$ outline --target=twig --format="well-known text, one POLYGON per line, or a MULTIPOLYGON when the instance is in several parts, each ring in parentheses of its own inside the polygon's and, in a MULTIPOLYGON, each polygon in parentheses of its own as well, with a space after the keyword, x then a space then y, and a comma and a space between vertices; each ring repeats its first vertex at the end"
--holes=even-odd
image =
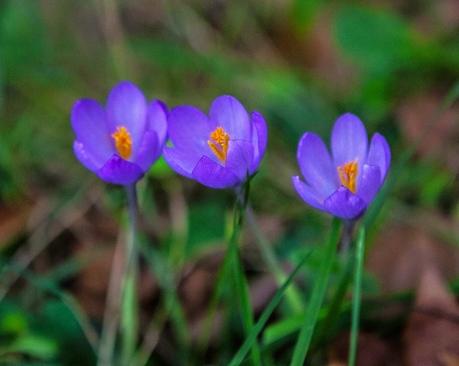
POLYGON ((72 197, 63 210, 59 215, 50 213, 54 210, 46 210, 41 216, 36 225, 32 230, 28 241, 29 245, 20 249, 11 261, 18 270, 7 274, 3 274, 2 282, 0 285, 0 303, 18 278, 19 278, 22 271, 29 267, 36 257, 45 250, 50 243, 54 240, 65 230, 70 227, 83 216, 92 206, 97 200, 99 196, 98 194, 91 195, 89 199, 78 209, 75 209, 75 203, 79 201, 81 195, 92 187, 89 185, 84 187, 72 197), (53 225, 47 236, 46 232, 49 224, 51 220, 53 225))
POLYGON ((99 347, 98 358, 98 366, 112 366, 112 357, 116 336, 120 315, 120 302, 122 273, 124 272, 124 236, 120 233, 118 237, 117 243, 114 254, 113 259, 109 285, 106 302, 101 339, 99 347))

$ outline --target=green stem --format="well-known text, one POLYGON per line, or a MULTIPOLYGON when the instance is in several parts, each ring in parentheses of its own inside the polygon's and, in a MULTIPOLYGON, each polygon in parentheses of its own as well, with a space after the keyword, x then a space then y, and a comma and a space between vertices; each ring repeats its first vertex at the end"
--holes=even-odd
POLYGON ((138 320, 137 316, 138 312, 137 292, 138 262, 138 256, 136 248, 137 219, 138 211, 138 207, 137 192, 135 184, 126 186, 126 190, 128 201, 128 227, 127 240, 125 248, 125 255, 126 265, 123 279, 121 324, 122 338, 122 364, 127 366, 130 362, 134 354, 137 341, 138 320))
POLYGON ((340 252, 343 257, 343 258, 347 257, 349 251, 350 251, 353 235, 355 225, 356 221, 354 220, 343 220, 343 227, 342 236, 340 241, 339 248, 340 252))
POLYGON ((318 272, 316 278, 309 303, 303 320, 303 324, 296 344, 290 366, 299 366, 303 365, 309 348, 314 330, 319 314, 320 309, 325 295, 332 265, 336 255, 336 247, 338 243, 340 221, 336 218, 334 218, 330 237, 324 249, 324 256, 318 272))
POLYGON ((354 273, 354 283, 352 307, 352 319, 348 365, 350 366, 354 366, 356 360, 358 339, 359 323, 361 300, 361 288, 363 269, 363 262, 365 246, 365 228, 363 225, 359 231, 357 242, 354 273))
MULTIPOLYGON (((236 190, 236 203, 234 211, 233 226, 233 231, 229 242, 228 255, 230 258, 231 273, 234 286, 234 297, 239 300, 238 305, 241 312, 243 325, 246 337, 249 335, 254 325, 254 319, 249 294, 249 288, 240 259, 239 252, 238 243, 243 224, 248 201, 250 180, 236 190)), ((261 359, 260 350, 257 342, 254 342, 251 349, 251 357, 253 365, 261 365, 261 359)))
MULTIPOLYGON (((236 200, 233 217, 233 226, 231 236, 228 242, 228 248, 218 274, 216 283, 209 307, 208 315, 201 341, 201 353, 204 354, 208 346, 211 332, 211 327, 213 323, 218 305, 225 292, 228 282, 228 277, 233 286, 232 298, 237 300, 242 316, 243 326, 247 336, 254 324, 252 308, 250 303, 248 285, 239 257, 238 242, 243 223, 248 202, 249 190, 249 182, 246 182, 244 186, 238 188, 236 192, 236 200)), ((257 365, 261 365, 258 342, 252 346, 252 352, 251 354, 253 363, 257 365)), ((228 303, 227 309, 231 308, 228 303)))

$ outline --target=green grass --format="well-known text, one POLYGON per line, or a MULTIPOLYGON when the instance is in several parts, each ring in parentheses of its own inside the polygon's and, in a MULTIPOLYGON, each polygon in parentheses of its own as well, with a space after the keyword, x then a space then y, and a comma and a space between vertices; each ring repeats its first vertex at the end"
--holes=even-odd
POLYGON ((0 259, 0 338, 3 342, 0 363, 71 364, 73 358, 83 365, 94 365, 103 314, 90 310, 103 308, 104 291, 80 294, 89 273, 102 281, 106 274, 96 255, 108 255, 124 222, 125 196, 121 188, 104 185, 76 161, 71 148, 74 136, 68 119, 72 105, 78 98, 89 97, 104 103, 111 87, 122 78, 137 82, 149 99, 160 98, 170 106, 193 104, 207 111, 214 97, 228 93, 240 99, 249 111, 258 110, 265 116, 269 127, 268 151, 252 184, 250 202, 256 221, 249 218, 234 240, 225 226, 234 198, 231 191, 207 189, 173 173, 161 159, 140 183, 141 215, 139 222, 139 279, 131 275, 124 307, 122 327, 115 353, 125 362, 132 357, 135 365, 253 364, 273 365, 295 364, 324 362, 335 335, 351 331, 352 347, 357 346, 359 312, 361 326, 372 324, 377 334, 403 333, 404 316, 395 316, 386 322, 378 320, 378 311, 385 306, 413 301, 413 293, 382 295, 362 268, 354 274, 354 303, 348 299, 352 275, 361 265, 363 248, 354 240, 355 252, 344 261, 333 261, 332 243, 315 244, 335 233, 329 226, 329 217, 306 206, 292 189, 290 178, 300 171, 295 157, 298 140, 305 131, 314 131, 328 141, 332 123, 339 114, 349 111, 361 116, 370 134, 378 131, 388 138, 392 151, 392 166, 384 187, 362 219, 366 231, 365 250, 371 255, 372 247, 393 225, 420 230, 417 220, 425 213, 433 218, 422 230, 457 251, 458 183, 454 158, 456 153, 455 124, 459 87, 459 49, 455 25, 443 17, 436 2, 423 2, 412 12, 366 4, 296 0, 262 5, 258 0, 234 1, 226 3, 177 1, 173 6, 107 0, 81 3, 69 1, 32 3, 24 0, 4 0, 0 5, 0 259), (249 293, 264 277, 272 278, 278 291, 256 315, 249 293), (200 310, 193 309, 184 286, 197 273, 205 279, 193 284, 202 300, 200 310), (445 131, 434 154, 422 152, 434 134, 445 131), (135 281, 146 278, 153 283, 136 293, 135 281), (428 37, 417 25, 420 18, 430 29, 428 37), (217 336, 211 333, 212 322, 222 321, 217 336), (421 131, 416 139, 407 130, 421 131), (13 317, 10 308, 22 310, 13 317), (313 244, 314 250, 303 263, 313 244))
POLYGON ((299 366, 303 365, 309 348, 319 314, 326 292, 329 278, 333 262, 336 256, 336 249, 338 244, 340 224, 339 220, 335 218, 330 231, 330 236, 324 248, 324 255, 314 284, 303 320, 303 324, 300 331, 294 350, 290 365, 293 366, 299 366))

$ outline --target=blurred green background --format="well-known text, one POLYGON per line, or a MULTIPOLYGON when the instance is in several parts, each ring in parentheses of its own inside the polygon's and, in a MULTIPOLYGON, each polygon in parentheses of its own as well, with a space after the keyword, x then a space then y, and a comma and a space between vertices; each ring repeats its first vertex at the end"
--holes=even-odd
MULTIPOLYGON (((2 273, 0 281, 0 360, 14 364, 93 364, 95 356, 88 341, 100 325, 112 252, 123 217, 124 191, 97 181, 73 156, 69 112, 75 100, 86 96, 104 102, 110 88, 120 80, 130 79, 142 88, 148 98, 160 98, 170 106, 193 103, 206 111, 216 95, 233 94, 249 109, 262 112, 269 124, 269 150, 251 189, 251 200, 262 232, 283 265, 290 269, 309 245, 317 245, 325 240, 331 219, 306 206, 295 194, 289 179, 298 172, 295 156, 297 141, 306 130, 314 131, 328 139, 331 126, 338 115, 349 110, 361 117, 370 133, 378 131, 388 137, 394 160, 387 188, 369 213, 368 272, 363 286, 366 293, 377 297, 409 290, 402 298, 410 299, 426 268, 436 268, 445 284, 459 276, 458 231, 459 107, 459 17, 459 3, 455 0, 383 0, 361 1, 279 0, 134 0, 36 0, 4 0, 0 2, 0 246, 2 273)), ((142 322, 154 318, 161 332, 150 362, 177 366, 187 361, 224 364, 240 344, 242 334, 230 329, 229 336, 203 349, 193 349, 202 322, 222 254, 233 198, 230 192, 209 190, 175 175, 161 159, 140 185, 143 239, 147 253, 141 276, 142 322)), ((257 292, 272 293, 273 284, 253 235, 248 230, 243 241, 243 258, 259 311, 268 300, 257 292)), ((402 342, 408 310, 386 321, 375 316, 364 323, 368 331, 384 340, 394 336, 402 342)), ((275 365, 284 365, 294 343, 291 332, 284 336, 272 329, 277 343, 266 352, 275 365)), ((322 365, 336 335, 349 329, 343 314, 343 320, 326 341, 316 343, 314 363, 322 365)), ((308 283, 320 259, 320 253, 309 261, 300 285, 307 299, 308 283)), ((290 319, 287 307, 282 307, 273 322, 290 319)), ((397 361, 409 347, 402 344, 395 353, 397 361)))

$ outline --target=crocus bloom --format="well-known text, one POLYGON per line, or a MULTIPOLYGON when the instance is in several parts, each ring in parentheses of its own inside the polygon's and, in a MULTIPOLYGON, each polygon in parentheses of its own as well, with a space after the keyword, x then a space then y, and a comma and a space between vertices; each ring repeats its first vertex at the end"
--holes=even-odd
POLYGON ((148 103, 139 88, 131 82, 123 81, 116 85, 109 94, 105 108, 95 100, 89 99, 81 99, 75 102, 71 114, 71 122, 76 138, 73 145, 74 152, 79 161, 88 169, 95 173, 101 179, 109 183, 124 185, 129 185, 139 180, 161 154, 167 136, 167 110, 165 104, 158 100, 148 103))
POLYGON ((294 187, 303 200, 313 207, 343 219, 352 220, 362 215, 367 207, 372 201, 384 182, 390 163, 391 155, 389 146, 385 138, 378 133, 373 134, 369 148, 366 129, 360 119, 355 115, 347 113, 337 119, 333 128, 331 139, 331 156, 320 137, 313 133, 308 132, 303 135, 298 146, 297 157, 301 172, 306 183, 297 176, 292 177, 294 187))
POLYGON ((267 141, 267 127, 263 116, 257 112, 253 112, 250 116, 240 102, 232 96, 220 96, 213 101, 208 116, 193 106, 179 106, 171 110, 168 116, 168 132, 172 146, 164 147, 164 156, 169 165, 178 173, 184 176, 195 180, 206 186, 213 188, 226 188, 238 186, 256 171, 265 152, 267 141))

